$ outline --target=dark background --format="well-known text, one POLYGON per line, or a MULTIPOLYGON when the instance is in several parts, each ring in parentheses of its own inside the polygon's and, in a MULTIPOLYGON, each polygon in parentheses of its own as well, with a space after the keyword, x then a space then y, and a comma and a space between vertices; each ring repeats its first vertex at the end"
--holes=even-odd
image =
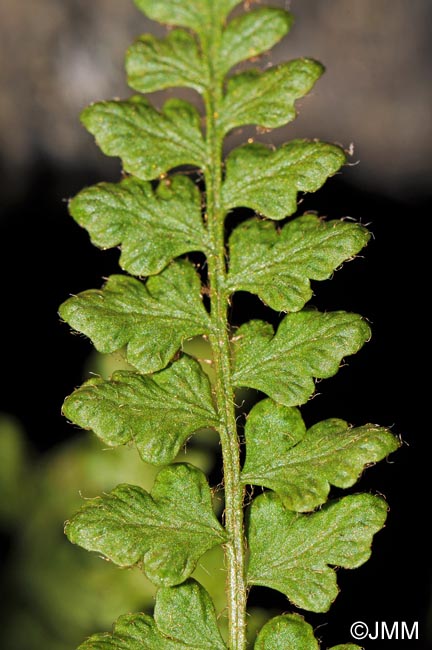
MULTIPOLYGON (((364 254, 335 275, 334 280, 316 285, 314 303, 323 310, 344 309, 359 312, 371 321, 374 339, 334 378, 318 384, 319 395, 303 409, 308 422, 336 415, 358 425, 368 421, 389 426, 405 443, 391 459, 369 470, 360 482, 361 489, 384 494, 390 505, 388 525, 375 541, 373 559, 358 571, 338 573, 342 593, 327 616, 307 616, 328 645, 350 640, 349 627, 355 620, 419 623, 420 641, 388 641, 400 648, 432 649, 430 631, 431 562, 428 529, 430 489, 429 338, 430 197, 429 167, 431 140, 430 28, 432 8, 428 0, 307 0, 293 0, 291 7, 297 19, 292 35, 263 60, 267 64, 303 55, 320 59, 329 69, 312 94, 299 103, 300 113, 296 123, 265 137, 275 144, 294 137, 318 137, 353 147, 352 163, 315 195, 305 197, 299 212, 309 208, 332 218, 349 216, 369 225, 375 237, 364 254)), ((80 1, 38 0, 37 8, 7 0, 0 7, 0 70, 2 89, 0 104, 0 188, 2 192, 1 241, 2 314, 1 318, 2 380, 0 410, 20 419, 39 457, 77 432, 59 415, 63 397, 82 381, 84 363, 91 349, 90 343, 71 335, 57 317, 57 306, 72 293, 101 285, 101 278, 116 270, 117 252, 98 252, 67 214, 65 200, 84 186, 102 180, 117 180, 120 169, 118 161, 104 158, 78 123, 78 112, 90 101, 129 94, 124 84, 122 61, 125 49, 138 34, 153 28, 129 3, 115 0, 80 1)), ((234 318, 239 322, 249 317, 258 303, 242 295, 234 303, 234 318)), ((255 590, 250 601, 272 598, 282 612, 287 606, 285 598, 267 590, 255 590)), ((4 532, 3 566, 7 565, 14 538, 4 532)), ((228 143, 228 147, 250 135, 247 128, 228 143)), ((369 641, 365 648, 387 646, 385 641, 369 641)))

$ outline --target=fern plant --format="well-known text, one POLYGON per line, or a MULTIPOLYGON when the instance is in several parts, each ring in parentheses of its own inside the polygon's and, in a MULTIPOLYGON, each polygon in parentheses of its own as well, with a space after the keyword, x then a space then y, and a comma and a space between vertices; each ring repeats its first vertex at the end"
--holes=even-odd
MULTIPOLYGON (((161 467, 150 494, 134 485, 120 485, 110 493, 88 501, 65 526, 69 540, 123 567, 137 566, 159 587, 153 617, 141 613, 121 616, 111 633, 95 634, 81 645, 80 650, 206 650, 246 650, 246 597, 254 584, 280 590, 296 607, 313 612, 327 612, 338 591, 334 567, 356 568, 368 559, 373 535, 383 527, 387 512, 386 501, 370 494, 353 494, 327 502, 331 486, 350 488, 367 466, 382 459, 399 446, 391 432, 374 425, 352 427, 338 419, 324 420, 307 429, 298 408, 314 394, 314 378, 328 378, 337 372, 342 359, 357 352, 370 337, 369 325, 358 315, 344 312, 322 313, 305 306, 312 296, 310 280, 324 280, 365 246, 370 235, 362 225, 345 221, 326 221, 311 213, 295 217, 298 193, 315 191, 346 162, 341 147, 313 140, 293 140, 276 149, 253 141, 236 148, 223 160, 223 140, 230 131, 252 123, 265 130, 283 126, 295 117, 295 102, 310 90, 324 70, 320 64, 306 57, 263 70, 251 66, 232 72, 237 63, 257 58, 284 37, 293 22, 289 11, 264 6, 230 15, 240 0, 136 0, 137 5, 149 18, 174 27, 162 38, 144 34, 128 51, 126 62, 129 85, 141 94, 177 86, 191 88, 201 96, 205 110, 203 118, 190 102, 169 98, 160 112, 140 94, 124 100, 98 102, 83 111, 82 120, 105 154, 121 158, 125 174, 120 183, 103 183, 83 190, 70 204, 70 212, 99 248, 121 246, 120 267, 127 273, 111 276, 103 288, 74 295, 61 306, 60 316, 105 354, 123 348, 132 369, 115 372, 109 381, 94 377, 65 400, 64 413, 73 422, 96 433, 109 447, 133 443, 144 461, 161 467), (212 510, 212 492, 205 475, 191 464, 174 461, 190 435, 203 428, 213 428, 219 433, 223 460, 224 514, 222 526, 212 510), (211 598, 191 576, 203 553, 219 544, 225 552, 228 640, 222 639, 211 598), (231 296, 240 290, 255 294, 270 308, 283 314, 276 332, 268 322, 253 319, 233 331, 227 318, 231 296), (245 426, 246 458, 242 468, 234 394, 237 387, 255 388, 266 395, 248 413, 245 426), (200 335, 211 344, 213 383, 197 359, 183 351, 184 341, 200 335), (226 215, 240 206, 255 213, 240 223, 226 240, 226 215), (205 274, 190 261, 192 251, 206 255, 205 274), (245 487, 259 485, 258 495, 246 508, 245 487), (204 182, 192 181, 191 168, 204 182)), ((279 615, 261 627, 254 650, 313 650, 319 647, 311 626, 297 613, 279 615)), ((348 643, 337 650, 357 648, 348 643)))

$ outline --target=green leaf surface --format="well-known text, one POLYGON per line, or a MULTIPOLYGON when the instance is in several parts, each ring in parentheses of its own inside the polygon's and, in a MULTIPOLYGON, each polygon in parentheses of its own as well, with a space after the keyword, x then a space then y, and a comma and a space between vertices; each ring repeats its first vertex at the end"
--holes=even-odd
POLYGON ((289 222, 279 231, 272 222, 253 219, 244 222, 235 228, 230 238, 230 269, 228 279, 228 286, 231 291, 242 290, 257 294, 264 302, 277 311, 299 311, 312 296, 310 280, 327 280, 336 268, 359 252, 368 242, 370 235, 366 229, 359 224, 337 220, 326 222, 312 214, 306 214, 289 222))
MULTIPOLYGON (((299 614, 289 614, 275 617, 265 624, 261 630, 254 646, 254 650, 319 650, 319 644, 314 634, 313 628, 299 614)), ((344 644, 332 648, 329 650, 361 650, 359 646, 351 644, 344 644)))
POLYGON ((166 102, 161 113, 157 111, 147 100, 139 96, 135 96, 126 101, 106 101, 93 104, 84 110, 81 117, 83 123, 89 132, 93 134, 102 151, 109 156, 120 156, 125 170, 143 180, 151 180, 180 165, 193 165, 204 168, 206 161, 206 150, 200 126, 200 117, 197 109, 187 102, 179 99, 171 99, 166 102))
POLYGON ((167 267, 161 274, 150 277, 146 283, 126 276, 117 275, 111 276, 103 289, 86 291, 67 300, 60 308, 60 316, 76 330, 83 333, 90 338, 98 351, 105 353, 113 352, 127 345, 127 358, 129 363, 144 373, 151 373, 164 368, 179 349, 184 339, 208 332, 209 320, 200 296, 200 280, 192 264, 181 259, 167 267))
POLYGON ((327 500, 331 485, 341 488, 347 488, 353 485, 366 467, 384 458, 399 447, 399 441, 387 430, 371 424, 351 429, 346 422, 336 419, 328 419, 313 426, 307 431, 298 409, 282 406, 266 398, 253 407, 246 422, 246 460, 242 475, 244 483, 264 486, 278 493, 286 508, 300 512, 309 511, 323 504, 327 500))
POLYGON ((228 82, 227 93, 224 99, 221 114, 221 125, 225 132, 242 125, 254 124, 267 128, 278 128, 293 120, 296 116, 295 101, 308 93, 324 71, 323 65, 311 59, 298 59, 263 71, 254 68, 235 75, 228 82))
POLYGON ((225 74, 232 67, 241 61, 255 57, 270 49, 288 33, 293 21, 292 14, 282 9, 270 7, 262 7, 245 13, 233 19, 227 26, 222 35, 218 69, 221 74, 225 74))
POLYGON ((275 617, 266 623, 261 630, 254 646, 254 650, 319 650, 319 645, 315 637, 312 626, 305 622, 303 618, 297 614, 290 614, 275 617))
POLYGON ((274 150, 260 143, 249 144, 235 149, 229 155, 226 162, 226 178, 223 188, 223 200, 225 211, 237 207, 248 207, 269 218, 279 220, 291 215, 297 210, 297 192, 313 192, 319 189, 329 177, 336 173, 345 162, 345 155, 342 149, 334 145, 316 141, 294 140, 274 150))
POLYGON ((66 399, 63 409, 64 414, 73 422, 83 428, 92 429, 108 446, 117 446, 131 442, 135 444, 142 459, 146 462, 158 465, 172 462, 188 437, 200 428, 217 427, 218 418, 213 406, 210 383, 197 361, 185 356, 166 369, 150 376, 124 371, 115 372, 109 382, 99 378, 92 378, 66 399))
POLYGON ((95 634, 80 646, 79 650, 227 650, 220 635, 213 605, 209 596, 202 586, 192 579, 177 587, 161 588, 157 593, 154 619, 146 614, 133 614, 120 617, 115 626, 112 634, 95 634))
POLYGON ((171 87, 191 87, 202 94, 208 86, 208 69, 203 64, 196 40, 193 35, 183 30, 176 29, 168 33, 166 37, 161 39, 149 34, 142 35, 129 49, 126 58, 126 69, 128 77, 128 84, 134 89, 143 93, 147 93, 171 87))
POLYGON ((104 249, 121 245, 122 249, 120 260, 121 267, 133 275, 146 276, 158 273, 174 258, 185 253, 196 250, 207 251, 207 236, 201 217, 201 196, 199 190, 189 178, 180 175, 163 181, 153 191, 151 183, 132 178, 126 178, 120 183, 102 183, 83 190, 70 202, 70 211, 75 220, 90 233, 93 244, 104 249))
POLYGON ((179 646, 173 641, 162 636, 158 631, 154 621, 149 615, 139 613, 121 616, 116 623, 114 627, 113 633, 104 633, 94 634, 79 646, 78 650, 178 650, 184 646, 179 646))
POLYGON ((297 607, 316 612, 326 612, 338 593, 335 570, 328 565, 353 569, 368 561, 373 535, 383 527, 387 513, 387 504, 383 499, 367 494, 352 495, 324 506, 322 510, 310 515, 299 514, 286 510, 278 496, 271 492, 257 497, 251 505, 248 534, 250 554, 248 578, 250 584, 269 587, 284 593, 297 607))
POLYGON ((235 344, 235 367, 233 377, 235 385, 258 389, 285 406, 295 406, 305 403, 313 393, 315 388, 313 378, 328 378, 337 373, 342 359, 346 356, 356 353, 370 337, 370 329, 366 322, 358 315, 344 312, 323 313, 305 310, 285 316, 275 335, 271 324, 256 320, 243 325, 238 329, 235 344))
POLYGON ((160 586, 171 586, 183 582, 194 570, 200 557, 208 550, 226 540, 225 531, 218 522, 212 510, 211 493, 204 474, 195 467, 185 464, 175 464, 161 470, 157 476, 151 494, 137 486, 121 485, 102 497, 88 500, 81 510, 67 523, 65 531, 70 541, 90 551, 95 551, 122 567, 140 566, 151 581, 160 586))
POLYGON ((161 632, 170 638, 181 640, 187 648, 195 648, 199 650, 227 650, 219 631, 214 606, 210 596, 200 584, 191 578, 184 585, 168 588, 162 588, 158 591, 154 615, 155 620, 161 632))
POLYGON ((177 25, 187 27, 202 35, 206 35, 211 34, 218 25, 223 24, 226 18, 233 8, 239 4, 240 0, 201 0, 163 0, 163 2, 156 2, 153 0, 134 0, 137 7, 153 20, 172 25, 177 25))

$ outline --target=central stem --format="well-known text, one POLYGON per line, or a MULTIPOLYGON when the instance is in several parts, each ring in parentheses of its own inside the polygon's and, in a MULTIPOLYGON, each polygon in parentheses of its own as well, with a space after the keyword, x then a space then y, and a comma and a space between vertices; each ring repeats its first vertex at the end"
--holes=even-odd
POLYGON ((218 412, 221 420, 220 433, 223 458, 225 501, 225 525, 229 538, 225 548, 227 571, 227 587, 229 634, 229 650, 246 650, 246 612, 247 590, 245 572, 245 543, 243 519, 244 491, 240 478, 240 457, 236 423, 227 314, 229 295, 226 288, 225 247, 224 234, 224 211, 221 204, 222 166, 222 137, 217 128, 217 120, 222 92, 222 86, 215 78, 211 92, 206 95, 207 139, 208 163, 205 175, 207 202, 207 222, 212 251, 208 256, 208 269, 211 292, 211 309, 212 331, 210 339, 214 357, 215 377, 215 388, 218 412))

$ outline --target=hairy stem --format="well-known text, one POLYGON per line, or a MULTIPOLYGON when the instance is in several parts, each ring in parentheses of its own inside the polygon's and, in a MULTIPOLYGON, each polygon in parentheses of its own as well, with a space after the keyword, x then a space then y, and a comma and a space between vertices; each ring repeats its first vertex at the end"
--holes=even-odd
POLYGON ((217 119, 221 93, 221 83, 214 79, 212 91, 206 97, 208 164, 205 174, 207 201, 207 222, 213 251, 208 257, 208 269, 211 292, 211 308, 212 330, 210 341, 213 350, 216 382, 215 387, 218 411, 221 419, 220 431, 223 459, 225 499, 225 526, 230 538, 225 548, 227 571, 227 589, 229 632, 229 650, 246 650, 246 610, 247 592, 245 574, 245 543, 243 519, 244 490, 240 480, 240 458, 235 413, 227 316, 229 294, 226 289, 225 245, 224 238, 224 215, 221 205, 222 159, 222 139, 217 128, 217 119))

